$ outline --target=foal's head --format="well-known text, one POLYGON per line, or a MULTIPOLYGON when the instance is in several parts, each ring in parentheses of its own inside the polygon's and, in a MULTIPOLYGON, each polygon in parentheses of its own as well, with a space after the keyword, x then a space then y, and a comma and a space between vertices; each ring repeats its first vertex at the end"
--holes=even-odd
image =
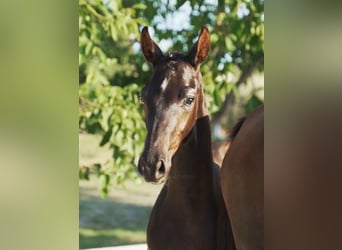
POLYGON ((207 115, 201 83, 201 76, 199 70, 199 66, 207 57, 210 45, 210 38, 208 29, 203 27, 197 42, 193 46, 188 54, 172 53, 164 55, 158 46, 151 38, 146 27, 144 27, 141 34, 141 44, 144 55, 147 61, 151 63, 153 67, 153 71, 151 79, 141 91, 141 99, 144 105, 147 134, 144 150, 138 165, 139 171, 144 177, 147 182, 162 183, 167 177, 171 167, 171 160, 181 143, 194 126, 197 119, 207 115))

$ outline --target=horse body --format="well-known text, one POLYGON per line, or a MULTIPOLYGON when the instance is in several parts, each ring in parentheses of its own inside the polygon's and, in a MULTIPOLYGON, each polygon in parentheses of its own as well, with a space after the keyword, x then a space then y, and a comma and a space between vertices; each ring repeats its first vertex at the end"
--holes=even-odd
POLYGON ((150 250, 203 250, 234 249, 231 230, 219 186, 219 179, 218 168, 213 167, 209 118, 205 102, 199 65, 204 61, 208 54, 210 43, 209 31, 203 26, 200 36, 188 55, 174 53, 164 56, 157 44, 150 37, 146 27, 142 30, 141 44, 145 58, 153 65, 153 74, 151 79, 142 90, 141 95, 146 115, 145 119, 147 131, 144 150, 138 164, 138 169, 147 182, 158 183, 166 182, 153 208, 147 230, 147 245, 150 250))
POLYGON ((222 191, 225 203, 231 220, 231 224, 235 242, 237 249, 242 250, 260 250, 264 249, 264 218, 263 214, 264 208, 264 118, 264 108, 261 106, 239 123, 234 132, 234 136, 224 159, 221 171, 221 175, 222 191))

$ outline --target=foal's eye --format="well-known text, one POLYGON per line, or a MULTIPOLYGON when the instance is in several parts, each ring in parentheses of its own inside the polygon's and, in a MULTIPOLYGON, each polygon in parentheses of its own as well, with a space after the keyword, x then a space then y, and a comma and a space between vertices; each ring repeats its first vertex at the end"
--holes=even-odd
POLYGON ((188 106, 190 106, 193 102, 195 98, 192 96, 188 97, 187 97, 185 101, 185 104, 188 106))

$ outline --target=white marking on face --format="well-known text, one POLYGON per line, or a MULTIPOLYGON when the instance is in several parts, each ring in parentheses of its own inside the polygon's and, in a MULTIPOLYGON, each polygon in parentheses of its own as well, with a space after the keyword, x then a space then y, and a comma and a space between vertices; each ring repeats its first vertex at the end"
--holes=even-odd
POLYGON ((193 77, 193 73, 190 67, 185 67, 183 73, 183 78, 186 83, 190 81, 193 77))
POLYGON ((162 83, 160 87, 161 87, 162 92, 165 91, 166 87, 167 87, 168 83, 167 79, 165 78, 162 83))

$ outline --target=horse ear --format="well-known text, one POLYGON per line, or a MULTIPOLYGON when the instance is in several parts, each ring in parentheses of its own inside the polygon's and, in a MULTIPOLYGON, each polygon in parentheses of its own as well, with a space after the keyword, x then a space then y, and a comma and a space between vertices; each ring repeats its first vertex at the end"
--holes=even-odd
POLYGON ((143 53, 147 61, 148 61, 154 65, 158 59, 158 58, 162 56, 163 54, 161 50, 158 46, 151 38, 148 31, 148 29, 146 26, 142 29, 141 36, 141 45, 143 53))
POLYGON ((210 36, 209 31, 207 27, 203 26, 201 30, 201 32, 197 41, 193 46, 188 56, 195 67, 196 67, 200 64, 207 58, 210 47, 210 36))

